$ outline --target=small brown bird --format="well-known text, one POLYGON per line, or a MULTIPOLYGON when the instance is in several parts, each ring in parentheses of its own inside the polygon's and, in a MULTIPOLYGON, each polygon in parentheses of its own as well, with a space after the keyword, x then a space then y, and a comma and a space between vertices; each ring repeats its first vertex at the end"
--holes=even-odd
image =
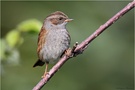
POLYGON ((58 60, 69 47, 70 43, 70 36, 66 28, 66 24, 74 19, 69 19, 67 15, 66 16, 63 12, 59 11, 57 11, 53 13, 46 17, 46 19, 45 19, 42 27, 39 34, 38 39, 38 45, 37 50, 38 58, 37 62, 33 65, 33 67, 40 66, 44 66, 42 65, 46 64, 46 66, 44 74, 42 77, 45 77, 47 73, 48 68, 48 64, 50 63, 57 62, 58 60))

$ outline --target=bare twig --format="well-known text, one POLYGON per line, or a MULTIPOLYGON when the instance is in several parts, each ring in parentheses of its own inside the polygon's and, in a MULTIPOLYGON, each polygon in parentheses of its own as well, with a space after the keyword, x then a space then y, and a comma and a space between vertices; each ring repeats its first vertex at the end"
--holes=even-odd
POLYGON ((59 61, 60 62, 55 63, 57 64, 53 66, 51 70, 50 68, 49 74, 47 74, 47 76, 39 81, 39 83, 32 89, 35 90, 40 90, 51 78, 61 67, 69 58, 73 58, 71 57, 72 56, 75 56, 82 53, 87 47, 89 43, 93 40, 99 35, 107 28, 115 22, 126 13, 129 11, 133 8, 134 8, 135 4, 135 0, 130 3, 115 15, 104 24, 99 27, 96 31, 85 40, 80 44, 79 43, 79 46, 77 42, 73 47, 73 48, 70 53, 72 54, 70 54, 71 56, 68 56, 64 55, 59 61))

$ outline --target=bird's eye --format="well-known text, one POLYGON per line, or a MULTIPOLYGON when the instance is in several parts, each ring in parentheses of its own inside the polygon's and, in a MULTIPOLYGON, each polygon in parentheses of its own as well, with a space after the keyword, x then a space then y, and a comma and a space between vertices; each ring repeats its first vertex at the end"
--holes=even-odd
POLYGON ((60 17, 59 20, 62 20, 63 18, 64 17, 60 17))

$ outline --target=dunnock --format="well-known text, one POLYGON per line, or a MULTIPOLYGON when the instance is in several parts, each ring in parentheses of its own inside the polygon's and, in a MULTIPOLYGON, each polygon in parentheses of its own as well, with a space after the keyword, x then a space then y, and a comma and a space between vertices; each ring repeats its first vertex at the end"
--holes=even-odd
POLYGON ((59 11, 57 11, 53 13, 46 17, 46 19, 45 19, 42 27, 38 37, 38 45, 37 50, 38 58, 37 62, 33 65, 33 67, 40 66, 44 66, 42 65, 46 64, 46 66, 44 74, 42 77, 45 77, 47 73, 48 65, 48 64, 53 62, 57 62, 58 60, 64 53, 69 47, 70 43, 70 36, 66 28, 66 24, 74 19, 69 19, 67 15, 66 16, 63 12, 59 11))

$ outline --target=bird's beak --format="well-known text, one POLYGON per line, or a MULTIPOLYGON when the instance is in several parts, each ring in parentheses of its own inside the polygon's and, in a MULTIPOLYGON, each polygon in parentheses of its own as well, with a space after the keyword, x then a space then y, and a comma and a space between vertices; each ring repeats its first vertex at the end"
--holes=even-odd
POLYGON ((69 22, 73 20, 74 19, 66 19, 65 22, 69 22))

